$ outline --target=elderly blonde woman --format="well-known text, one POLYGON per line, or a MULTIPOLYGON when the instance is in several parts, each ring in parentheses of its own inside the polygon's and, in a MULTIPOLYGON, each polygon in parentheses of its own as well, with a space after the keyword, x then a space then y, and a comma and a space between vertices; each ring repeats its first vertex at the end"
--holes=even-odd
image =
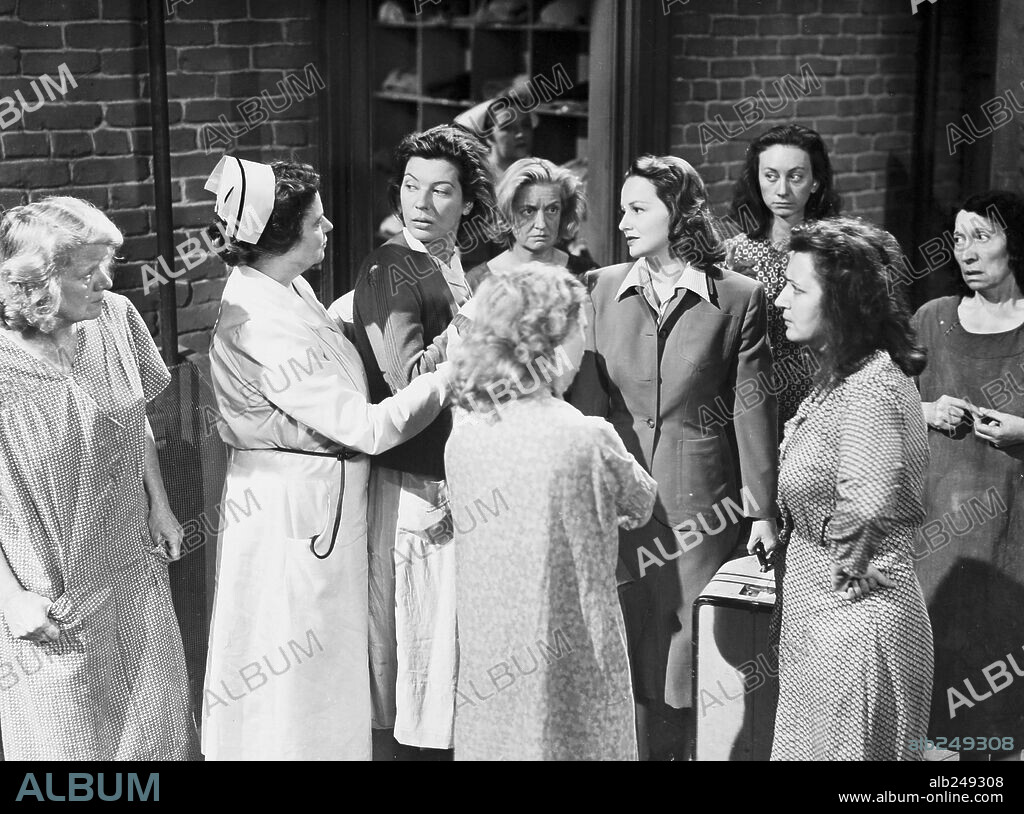
POLYGON ((169 593, 166 561, 179 557, 182 532, 168 505, 145 407, 171 380, 143 321, 128 299, 110 292, 112 259, 123 238, 113 223, 92 205, 71 197, 55 197, 7 210, 0 221, 0 728, 7 760, 167 760, 196 758, 198 751, 181 640, 169 593))
POLYGON ((619 525, 635 529, 651 517, 656 485, 604 419, 585 416, 561 398, 580 362, 584 347, 583 286, 563 270, 529 266, 491 275, 476 295, 476 318, 459 345, 451 345, 462 405, 476 413, 457 422, 446 447, 445 461, 451 495, 458 592, 459 667, 455 724, 455 758, 461 760, 531 759, 629 760, 638 757, 624 626, 615 589, 619 525))
POLYGON ((545 159, 532 157, 518 160, 511 165, 496 188, 498 227, 508 247, 506 251, 467 272, 467 281, 474 290, 492 271, 512 269, 525 263, 538 263, 546 266, 566 268, 577 277, 596 266, 589 257, 570 254, 557 246, 575 238, 586 215, 586 203, 580 183, 573 173, 545 159))

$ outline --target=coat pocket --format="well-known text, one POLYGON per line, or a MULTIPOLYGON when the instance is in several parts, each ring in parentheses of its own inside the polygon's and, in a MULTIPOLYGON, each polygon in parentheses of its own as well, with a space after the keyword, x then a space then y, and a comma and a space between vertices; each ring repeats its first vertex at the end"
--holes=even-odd
POLYGON ((308 541, 315 540, 325 533, 332 518, 331 509, 334 504, 329 484, 322 481, 306 481, 287 484, 283 490, 283 515, 284 533, 286 537, 308 541))
POLYGON ((681 514, 689 516, 707 512, 728 494, 730 485, 726 465, 727 445, 724 439, 714 436, 709 438, 678 441, 677 446, 677 479, 676 502, 681 514))

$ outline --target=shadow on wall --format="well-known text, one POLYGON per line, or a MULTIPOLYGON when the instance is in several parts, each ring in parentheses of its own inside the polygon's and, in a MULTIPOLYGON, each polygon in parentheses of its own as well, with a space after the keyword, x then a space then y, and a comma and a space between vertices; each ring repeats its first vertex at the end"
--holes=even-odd
POLYGON ((181 632, 195 713, 202 709, 202 696, 215 577, 217 524, 206 519, 217 517, 226 470, 226 454, 214 421, 216 402, 209 382, 207 357, 197 355, 171 369, 172 383, 150 404, 149 413, 158 445, 161 468, 172 509, 185 531, 182 558, 169 566, 171 593, 181 632))

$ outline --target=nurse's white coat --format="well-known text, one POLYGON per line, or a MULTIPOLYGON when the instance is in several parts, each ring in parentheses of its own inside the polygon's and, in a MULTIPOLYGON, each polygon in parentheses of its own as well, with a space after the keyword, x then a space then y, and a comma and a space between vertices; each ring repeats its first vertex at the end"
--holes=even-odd
POLYGON ((244 265, 230 272, 210 352, 213 383, 221 419, 219 430, 230 452, 219 522, 217 584, 207 669, 201 744, 207 759, 369 759, 371 751, 367 645, 367 580, 366 521, 369 460, 366 454, 348 460, 273 451, 272 447, 313 452, 334 452, 340 445, 373 454, 395 446, 426 427, 441 409, 446 379, 442 372, 423 375, 398 394, 377 405, 368 404, 366 379, 359 356, 300 276, 288 288, 244 265))

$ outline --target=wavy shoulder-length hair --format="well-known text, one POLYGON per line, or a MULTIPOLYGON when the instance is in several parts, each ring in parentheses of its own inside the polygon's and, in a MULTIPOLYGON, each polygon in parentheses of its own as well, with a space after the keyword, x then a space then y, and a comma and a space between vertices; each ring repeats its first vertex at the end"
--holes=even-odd
POLYGON ((896 365, 908 376, 917 376, 925 367, 926 355, 910 325, 910 315, 901 297, 890 295, 901 268, 902 254, 899 244, 891 234, 860 219, 848 217, 836 217, 828 219, 800 224, 791 233, 790 249, 793 253, 809 253, 822 290, 821 314, 826 344, 820 355, 819 382, 841 381, 861 367, 867 357, 878 350, 887 351, 896 365))
MULTIPOLYGON (((988 220, 993 229, 1000 229, 1004 232, 1007 246, 1008 264, 1019 290, 1024 292, 1024 196, 1014 192, 1005 190, 993 190, 968 197, 959 208, 962 211, 970 212, 988 220)), ((956 271, 957 289, 962 296, 973 296, 975 292, 968 287, 958 265, 956 271)))
POLYGON ((713 264, 721 262, 725 256, 725 248, 722 235, 709 207, 705 184, 695 169, 684 159, 674 156, 657 156, 647 154, 636 157, 625 174, 625 178, 636 177, 647 179, 654 187, 659 198, 669 211, 669 249, 671 256, 706 270, 713 264))
POLYGON ((451 125, 439 125, 427 130, 406 135, 396 147, 393 162, 393 168, 388 187, 388 197, 393 213, 403 223, 400 192, 407 164, 414 157, 446 160, 457 169, 463 202, 472 204, 469 214, 461 219, 455 240, 460 247, 472 244, 479 234, 490 236, 494 231, 495 209, 494 184, 488 160, 488 150, 482 141, 462 128, 451 125))
POLYGON ((53 330, 61 303, 61 275, 70 270, 71 252, 81 247, 93 244, 109 246, 107 264, 113 261, 114 252, 123 242, 122 234, 109 218, 91 203, 74 197, 55 196, 6 210, 0 218, 0 319, 7 328, 20 331, 34 329, 47 334, 53 330))
POLYGON ((281 160, 270 163, 275 179, 275 199, 272 212, 257 243, 228 239, 226 233, 226 224, 218 215, 207 230, 212 247, 219 257, 229 265, 246 265, 266 256, 278 256, 284 254, 296 245, 301 238, 303 222, 319 191, 320 176, 310 164, 281 160))
POLYGON ((496 231, 498 236, 504 239, 510 248, 514 242, 514 226, 517 217, 514 211, 515 199, 519 192, 534 184, 551 184, 558 187, 562 209, 557 240, 568 241, 575 237, 586 215, 586 203, 581 184, 574 173, 543 158, 526 157, 511 164, 496 189, 497 207, 499 218, 496 231))
POLYGON ((476 308, 472 324, 462 345, 455 350, 452 360, 455 367, 455 387, 459 404, 469 410, 487 414, 521 395, 531 395, 550 384, 551 371, 562 371, 565 359, 558 357, 558 348, 578 322, 585 293, 584 286, 565 270, 525 263, 515 269, 495 271, 484 280, 475 296, 476 308))
POLYGON ((774 217, 762 198, 759 177, 759 156, 769 148, 777 145, 797 147, 808 154, 813 178, 818 182, 818 189, 810 195, 805 208, 805 220, 814 220, 839 215, 842 202, 835 188, 832 168, 827 149, 821 135, 814 130, 797 124, 784 124, 772 128, 763 133, 748 145, 741 175, 735 184, 733 198, 728 215, 751 239, 762 239, 768 236, 774 217))

